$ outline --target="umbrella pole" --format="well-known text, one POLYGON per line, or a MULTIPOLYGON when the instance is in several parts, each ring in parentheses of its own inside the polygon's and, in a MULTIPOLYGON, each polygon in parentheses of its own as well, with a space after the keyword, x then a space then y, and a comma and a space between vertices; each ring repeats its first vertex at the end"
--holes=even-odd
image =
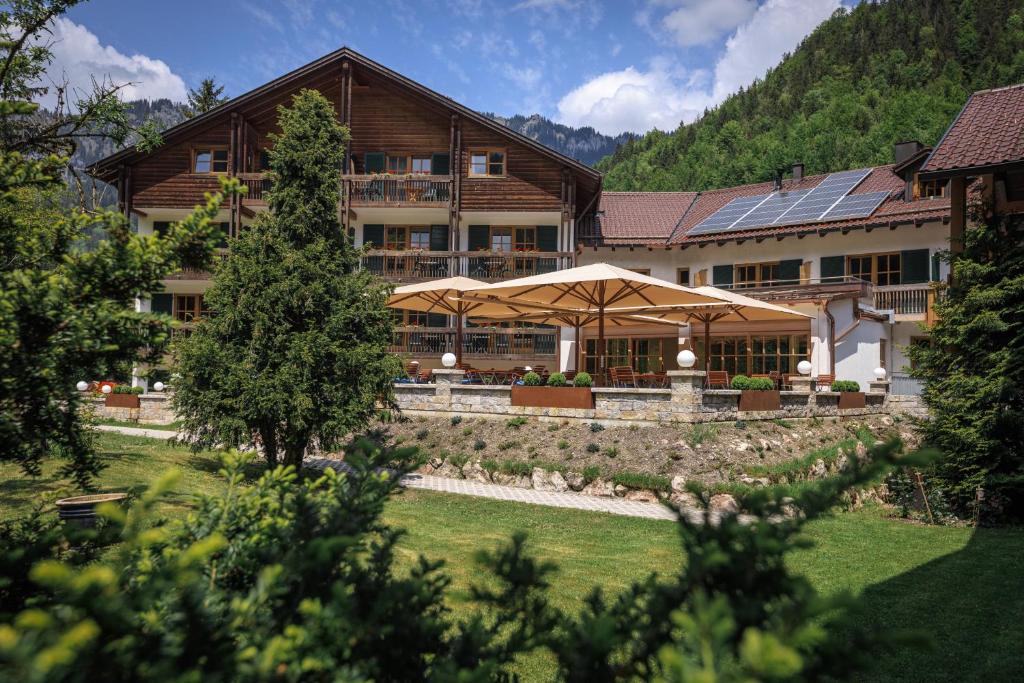
POLYGON ((607 360, 606 358, 604 305, 599 307, 598 332, 598 375, 603 379, 605 375, 607 360))
POLYGON ((463 343, 463 333, 464 315, 460 313, 456 316, 457 322, 455 337, 455 347, 456 362, 459 367, 462 363, 463 343))
POLYGON ((708 318, 704 318, 704 363, 705 377, 710 370, 710 322, 708 318))
POLYGON ((582 364, 582 350, 581 327, 578 323, 574 326, 576 349, 574 365, 574 371, 579 372, 583 371, 582 364))

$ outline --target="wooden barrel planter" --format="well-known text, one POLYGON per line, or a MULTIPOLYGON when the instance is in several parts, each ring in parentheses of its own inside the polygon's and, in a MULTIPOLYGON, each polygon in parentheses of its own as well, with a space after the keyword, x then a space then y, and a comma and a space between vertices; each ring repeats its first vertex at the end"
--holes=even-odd
POLYGON ((105 395, 105 406, 113 408, 134 408, 136 409, 140 407, 140 399, 138 395, 134 394, 123 394, 111 393, 105 395))
POLYGON ((111 502, 120 502, 127 498, 127 493, 109 493, 105 494, 96 494, 72 497, 59 500, 55 503, 58 508, 59 518, 63 521, 85 527, 91 527, 95 525, 96 517, 96 507, 102 503, 111 502))
POLYGON ((845 392, 839 392, 838 409, 842 410, 847 409, 864 409, 866 406, 866 398, 864 392, 845 392))
POLYGON ((590 387, 558 387, 513 385, 511 389, 511 406, 536 407, 589 409, 594 409, 594 398, 590 387))
POLYGON ((781 409, 781 396, 779 390, 742 390, 740 393, 738 411, 776 411, 781 409))

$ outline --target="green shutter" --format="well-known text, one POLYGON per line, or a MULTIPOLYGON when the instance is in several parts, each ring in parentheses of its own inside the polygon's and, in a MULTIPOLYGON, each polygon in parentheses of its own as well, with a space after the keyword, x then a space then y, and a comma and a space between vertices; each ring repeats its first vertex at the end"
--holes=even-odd
POLYGON ((171 222, 167 221, 155 221, 153 224, 153 232, 157 235, 161 236, 165 236, 168 234, 171 222))
POLYGON ((163 313, 169 315, 173 314, 173 295, 168 293, 156 293, 152 295, 151 302, 151 311, 155 313, 163 313))
POLYGON ((846 274, 846 257, 841 255, 839 256, 830 256, 821 258, 820 269, 820 277, 822 281, 826 281, 830 278, 843 278, 846 274))
POLYGON ((432 225, 430 229, 430 251, 449 251, 449 225, 432 225))
POLYGON ((363 225, 363 244, 372 246, 379 249, 384 247, 384 225, 363 225))
POLYGON ((468 251, 488 250, 490 247, 490 226, 486 225, 471 225, 468 229, 468 251))
POLYGON ((917 250, 909 250, 901 252, 901 284, 916 284, 928 282, 929 274, 929 249, 919 249, 917 250))
POLYGON ((448 317, 446 314, 432 313, 427 313, 427 327, 448 327, 448 317))
POLYGON ((536 230, 537 236, 537 249, 541 252, 558 252, 558 230, 557 226, 537 226, 536 230))
POLYGON ((940 258, 938 253, 934 253, 931 258, 931 280, 934 282, 940 282, 940 258))
POLYGON ((365 160, 365 173, 382 173, 385 168, 385 152, 368 152, 364 154, 365 160))
POLYGON ((800 269, 803 263, 802 259, 794 259, 790 260, 782 260, 779 264, 779 272, 778 276, 780 283, 787 284, 798 284, 800 280, 800 269))
POLYGON ((713 273, 712 282, 714 286, 724 286, 733 284, 733 274, 734 268, 733 264, 726 264, 724 265, 717 265, 713 266, 713 273))
POLYGON ((431 159, 431 175, 450 175, 450 158, 448 153, 433 153, 431 159))

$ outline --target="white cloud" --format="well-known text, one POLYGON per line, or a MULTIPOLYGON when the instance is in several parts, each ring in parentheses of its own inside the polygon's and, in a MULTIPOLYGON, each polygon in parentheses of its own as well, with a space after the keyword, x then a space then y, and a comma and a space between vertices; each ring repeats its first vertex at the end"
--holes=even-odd
MULTIPOLYGON (((598 75, 566 94, 558 103, 558 120, 569 125, 591 125, 601 132, 615 134, 625 131, 645 132, 655 128, 672 131, 679 123, 693 121, 707 108, 718 104, 730 94, 761 77, 819 24, 830 16, 840 5, 840 0, 768 0, 744 23, 738 26, 726 42, 724 52, 714 65, 713 75, 703 71, 688 71, 678 67, 673 59, 663 58, 652 63, 646 71, 631 66, 622 70, 598 75)), ((672 32, 672 40, 679 40, 678 32, 672 32)))
POLYGON ((534 90, 540 82, 543 76, 543 72, 539 69, 532 67, 517 67, 511 64, 504 64, 502 70, 504 75, 521 89, 528 92, 534 90))
MULTIPOLYGON (((178 102, 186 100, 187 90, 184 80, 172 71, 164 61, 137 54, 128 56, 111 46, 101 45, 98 38, 85 27, 64 18, 54 20, 50 40, 53 59, 45 76, 45 85, 66 81, 73 88, 84 93, 90 91, 92 79, 101 82, 105 80, 117 84, 130 84, 120 90, 124 99, 148 99, 167 98, 178 102)), ((37 100, 45 107, 53 107, 55 103, 55 93, 51 91, 37 100)))
POLYGON ((758 9, 756 0, 679 0, 670 4, 675 7, 661 19, 661 25, 678 44, 685 47, 710 44, 731 32, 751 18, 758 9))

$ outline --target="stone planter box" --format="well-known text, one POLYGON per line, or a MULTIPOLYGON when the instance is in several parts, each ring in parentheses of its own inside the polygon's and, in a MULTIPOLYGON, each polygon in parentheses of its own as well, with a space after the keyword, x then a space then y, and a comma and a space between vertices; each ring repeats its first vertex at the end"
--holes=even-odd
POLYGON ((743 412, 750 411, 776 411, 781 409, 781 399, 780 392, 776 390, 743 390, 740 393, 738 410, 743 412))
POLYGON ((866 406, 865 392, 839 392, 838 408, 841 410, 846 409, 864 409, 866 406))
POLYGON ((63 521, 85 527, 91 527, 95 525, 96 517, 96 506, 108 502, 122 503, 128 495, 124 493, 109 493, 107 494, 96 494, 79 496, 58 500, 56 504, 59 514, 59 518, 63 521))
POLYGON ((119 394, 111 393, 106 395, 104 405, 111 408, 132 408, 136 409, 140 407, 140 399, 139 395, 133 394, 119 394))
POLYGON ((591 409, 595 406, 593 394, 589 387, 563 387, 527 386, 513 385, 511 389, 511 405, 522 407, 537 407, 591 409))

